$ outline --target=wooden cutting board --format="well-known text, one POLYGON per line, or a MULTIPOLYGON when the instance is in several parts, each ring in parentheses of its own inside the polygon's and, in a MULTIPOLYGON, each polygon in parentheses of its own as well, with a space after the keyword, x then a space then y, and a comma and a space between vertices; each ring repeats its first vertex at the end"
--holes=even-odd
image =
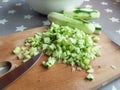
MULTIPOLYGON (((101 41, 100 39, 99 43, 101 46, 101 52, 102 56, 100 57, 99 57, 91 63, 95 71, 94 73, 95 77, 96 78, 92 81, 89 81, 85 80, 85 76, 87 75, 85 71, 79 71, 71 72, 71 67, 63 64, 56 63, 52 68, 48 69, 44 68, 41 63, 42 63, 43 60, 47 60, 47 56, 43 55, 40 59, 38 63, 31 69, 28 71, 21 77, 5 89, 8 90, 87 90, 92 89, 94 90, 100 87, 101 86, 106 84, 111 81, 120 76, 120 47, 116 45, 104 35, 102 34, 100 35, 101 41), (111 68, 111 64, 112 65, 116 66, 116 69, 111 68)), ((14 66, 21 64, 17 62, 21 62, 20 61, 16 59, 16 56, 12 54, 12 50, 17 46, 19 45, 23 45, 24 42, 27 37, 32 36, 37 32, 41 32, 45 30, 46 30, 47 27, 39 27, 34 29, 33 29, 22 32, 9 35, 0 37, 0 61, 7 60, 11 60, 14 64, 14 66)))

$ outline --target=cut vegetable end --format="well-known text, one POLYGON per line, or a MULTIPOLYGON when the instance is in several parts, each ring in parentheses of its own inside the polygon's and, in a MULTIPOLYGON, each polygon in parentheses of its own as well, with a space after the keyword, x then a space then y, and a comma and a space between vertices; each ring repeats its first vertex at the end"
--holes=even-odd
POLYGON ((90 81, 94 80, 94 75, 92 74, 88 74, 86 78, 86 79, 90 81))
POLYGON ((71 17, 71 18, 84 19, 88 20, 89 19, 96 19, 100 17, 100 12, 98 10, 90 8, 72 8, 74 9, 65 10, 63 11, 64 15, 71 17))

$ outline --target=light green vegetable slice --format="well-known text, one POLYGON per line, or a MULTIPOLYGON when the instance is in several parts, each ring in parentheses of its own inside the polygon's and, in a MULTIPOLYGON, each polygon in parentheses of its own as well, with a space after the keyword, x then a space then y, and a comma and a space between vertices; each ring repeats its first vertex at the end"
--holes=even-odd
POLYGON ((86 79, 90 80, 90 81, 94 79, 94 75, 92 74, 88 74, 86 78, 86 79))
POLYGON ((63 11, 64 15, 65 15, 72 18, 77 19, 95 19, 100 17, 100 12, 98 10, 90 8, 75 8, 71 9, 68 9, 63 11))
POLYGON ((56 60, 54 57, 49 57, 47 62, 46 63, 44 60, 43 65, 49 68, 55 64, 56 60))
POLYGON ((93 73, 95 71, 93 70, 95 69, 91 68, 86 71, 89 73, 93 73))
POLYGON ((53 22, 57 24, 65 26, 69 26, 73 28, 77 28, 83 31, 88 34, 92 34, 95 30, 95 28, 94 24, 89 22, 82 19, 78 19, 76 20, 72 18, 70 18, 66 16, 63 14, 58 13, 54 12, 52 12, 48 14, 48 19, 53 22))
POLYGON ((101 34, 102 32, 102 27, 99 23, 95 23, 94 21, 93 25, 94 23, 95 29, 94 34, 101 34))
POLYGON ((13 51, 14 54, 18 54, 22 51, 21 47, 17 46, 13 51))

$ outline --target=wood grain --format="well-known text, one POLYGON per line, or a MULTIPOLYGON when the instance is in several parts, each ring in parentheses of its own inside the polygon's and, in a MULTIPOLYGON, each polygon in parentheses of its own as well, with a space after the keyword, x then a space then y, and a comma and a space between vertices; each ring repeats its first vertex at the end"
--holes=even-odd
MULTIPOLYGON (((38 63, 30 70, 26 73, 19 79, 15 82, 6 88, 6 90, 94 90, 98 88, 119 77, 120 75, 120 47, 115 44, 104 35, 102 33, 100 36, 101 40, 99 41, 99 45, 101 45, 101 52, 102 56, 100 57, 99 57, 91 63, 93 67, 95 70, 94 74, 95 76, 95 80, 91 81, 88 81, 84 79, 86 75, 87 75, 85 71, 81 71, 71 72, 71 67, 63 64, 56 63, 52 68, 48 69, 44 68, 41 63, 42 63, 43 60, 47 60, 47 56, 43 55, 40 59, 38 63), (117 68, 112 70, 111 65, 115 65, 117 68)), ((21 45, 22 45, 27 37, 32 36, 37 32, 41 32, 45 30, 46 30, 47 27, 40 27, 33 29, 22 32, 9 35, 0 37, 0 61, 7 60, 11 61, 12 63, 16 65, 20 65, 22 63, 19 63, 20 61, 16 59, 16 56, 12 54, 12 51, 16 46, 21 45)))

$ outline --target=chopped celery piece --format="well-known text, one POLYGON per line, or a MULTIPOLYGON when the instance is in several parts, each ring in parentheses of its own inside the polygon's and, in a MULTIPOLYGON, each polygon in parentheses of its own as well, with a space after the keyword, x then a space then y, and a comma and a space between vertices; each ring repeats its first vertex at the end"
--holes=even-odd
POLYGON ((25 56, 21 53, 17 55, 18 59, 23 59, 24 57, 25 56))
POLYGON ((88 74, 86 78, 86 79, 90 80, 90 81, 94 79, 94 75, 92 74, 88 74))
POLYGON ((49 68, 55 64, 56 60, 54 57, 49 57, 47 62, 43 62, 43 65, 49 68))
POLYGON ((98 42, 100 39, 100 38, 96 36, 92 36, 92 38, 94 42, 98 42))
POLYGON ((93 73, 95 71, 93 70, 95 69, 91 68, 86 71, 89 73, 93 73))
POLYGON ((77 70, 80 71, 83 69, 81 67, 77 67, 77 70))
POLYGON ((76 68, 74 67, 72 67, 72 72, 75 72, 76 70, 76 68))
POLYGON ((98 35, 102 33, 102 26, 98 23, 93 22, 93 23, 95 27, 95 29, 94 34, 98 34, 98 35))
POLYGON ((22 49, 20 46, 17 46, 13 51, 13 53, 17 55, 18 54, 22 51, 23 47, 22 49))

